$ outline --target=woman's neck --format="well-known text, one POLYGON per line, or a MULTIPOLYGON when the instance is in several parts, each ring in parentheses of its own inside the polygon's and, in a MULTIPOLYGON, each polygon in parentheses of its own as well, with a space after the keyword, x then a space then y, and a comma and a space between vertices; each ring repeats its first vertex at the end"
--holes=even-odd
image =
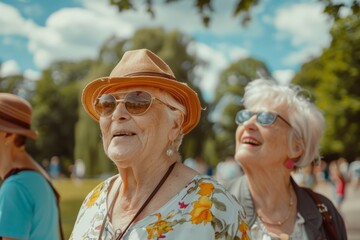
POLYGON ((290 174, 286 172, 276 171, 277 172, 263 171, 255 171, 246 174, 248 179, 250 192, 254 200, 255 206, 266 209, 271 210, 276 210, 279 206, 283 206, 287 202, 290 197, 291 182, 290 181, 290 174))
POLYGON ((119 168, 119 176, 122 181, 120 192, 121 197, 119 198, 123 201, 122 206, 127 209, 138 208, 138 203, 143 201, 144 196, 148 196, 153 190, 167 171, 170 166, 175 162, 168 159, 161 159, 163 160, 149 161, 145 160, 140 162, 144 163, 143 164, 126 168, 119 168), (150 164, 144 164, 146 163, 152 163, 150 164))

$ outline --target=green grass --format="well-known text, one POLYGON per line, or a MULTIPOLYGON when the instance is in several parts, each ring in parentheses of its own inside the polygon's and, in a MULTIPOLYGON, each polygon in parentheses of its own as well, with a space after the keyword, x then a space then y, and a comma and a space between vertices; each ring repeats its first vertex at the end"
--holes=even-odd
POLYGON ((99 183, 103 180, 94 179, 78 180, 77 181, 69 179, 60 179, 62 180, 57 180, 53 182, 54 185, 61 197, 60 200, 60 205, 61 211, 62 223, 64 234, 65 239, 69 239, 72 230, 79 210, 82 203, 87 194, 99 183))

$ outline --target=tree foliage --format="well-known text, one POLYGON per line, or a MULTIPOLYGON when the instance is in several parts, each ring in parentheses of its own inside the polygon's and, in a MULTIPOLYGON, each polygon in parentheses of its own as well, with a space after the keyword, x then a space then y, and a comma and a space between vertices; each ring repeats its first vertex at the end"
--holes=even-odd
POLYGON ((327 127, 323 141, 323 152, 325 156, 332 157, 342 156, 352 160, 359 155, 360 143, 359 139, 360 133, 360 128, 359 124, 360 116, 360 43, 360 10, 345 18, 337 20, 331 29, 332 41, 330 46, 323 51, 322 55, 303 65, 300 71, 295 77, 293 81, 311 90, 317 105, 323 110, 326 120, 327 127))
MULTIPOLYGON (((259 4, 260 0, 237 0, 231 9, 228 10, 232 12, 233 17, 238 17, 243 25, 245 25, 251 21, 251 11, 255 6, 259 4)), ((340 10, 343 8, 349 8, 356 11, 360 5, 358 0, 354 0, 347 2, 341 2, 334 0, 317 0, 325 4, 324 12, 336 20, 340 17, 340 10)), ((136 0, 109 0, 110 4, 115 6, 118 8, 119 12, 131 10, 137 10, 141 4, 145 4, 146 8, 146 12, 150 14, 150 16, 154 18, 156 15, 154 8, 154 4, 152 0, 143 0, 144 3, 136 2, 136 0)), ((193 0, 193 5, 197 10, 203 22, 204 26, 208 27, 211 21, 212 15, 215 11, 213 7, 213 3, 217 0, 193 0)), ((164 4, 170 4, 181 0, 164 0, 164 4)))
POLYGON ((83 61, 78 63, 64 62, 58 62, 53 64, 43 72, 41 77, 36 83, 36 94, 32 100, 33 108, 33 126, 39 133, 39 137, 35 143, 35 149, 32 150, 38 161, 45 158, 50 158, 53 156, 59 156, 63 163, 67 165, 71 163, 73 159, 74 145, 74 126, 78 119, 77 111, 78 107, 78 87, 77 83, 87 72, 89 61, 83 61))
MULTIPOLYGON (((242 24, 248 23, 251 19, 250 10, 258 4, 259 0, 238 0, 235 4, 232 10, 233 16, 240 16, 242 24)), ((211 20, 211 16, 214 12, 213 4, 213 0, 194 0, 194 6, 198 11, 204 25, 209 26, 211 20)), ((120 12, 128 10, 137 10, 138 6, 143 3, 136 3, 132 0, 109 0, 110 4, 116 6, 120 12)), ((146 8, 146 12, 150 14, 150 16, 154 18, 156 14, 155 15, 154 5, 152 0, 146 0, 144 1, 146 8)), ((164 0, 163 2, 167 4, 177 2, 180 0, 164 0)))

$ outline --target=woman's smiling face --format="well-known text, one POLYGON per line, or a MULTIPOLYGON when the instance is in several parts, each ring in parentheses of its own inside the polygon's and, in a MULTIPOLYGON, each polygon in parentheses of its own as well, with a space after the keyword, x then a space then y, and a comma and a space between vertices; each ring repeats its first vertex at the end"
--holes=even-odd
MULTIPOLYGON (((245 168, 254 166, 255 167, 276 166, 283 163, 287 158, 289 154, 289 140, 288 136, 292 128, 279 118, 277 118, 273 124, 269 126, 263 126, 256 122, 256 115, 253 115, 250 119, 237 127, 236 136, 236 146, 235 159, 242 164, 245 168)), ((258 104, 247 110, 255 112, 264 111, 273 112, 278 114, 288 121, 288 115, 285 106, 272 107, 271 104, 262 103, 264 104, 258 104)))
MULTIPOLYGON (((171 139, 169 137, 170 132, 174 125, 174 120, 169 117, 167 106, 158 101, 154 100, 147 112, 140 115, 131 115, 126 109, 123 103, 119 103, 113 113, 109 116, 105 117, 101 117, 99 122, 102 134, 104 150, 108 157, 116 163, 118 163, 123 167, 128 167, 137 159, 144 159, 148 157, 157 155, 159 157, 163 154, 171 139)), ((162 100, 160 93, 152 88, 141 87, 143 88, 132 88, 125 91, 112 93, 117 99, 123 99, 128 92, 135 91, 145 91, 151 94, 152 96, 162 100)))

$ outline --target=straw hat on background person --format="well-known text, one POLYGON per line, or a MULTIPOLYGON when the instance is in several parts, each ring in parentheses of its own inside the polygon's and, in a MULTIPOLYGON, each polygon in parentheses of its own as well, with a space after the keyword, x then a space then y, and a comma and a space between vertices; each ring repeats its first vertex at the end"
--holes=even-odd
POLYGON ((22 135, 35 140, 37 137, 37 133, 31 129, 32 108, 30 104, 25 100, 13 94, 7 93, 0 93, 0 129, 7 132, 22 135))

